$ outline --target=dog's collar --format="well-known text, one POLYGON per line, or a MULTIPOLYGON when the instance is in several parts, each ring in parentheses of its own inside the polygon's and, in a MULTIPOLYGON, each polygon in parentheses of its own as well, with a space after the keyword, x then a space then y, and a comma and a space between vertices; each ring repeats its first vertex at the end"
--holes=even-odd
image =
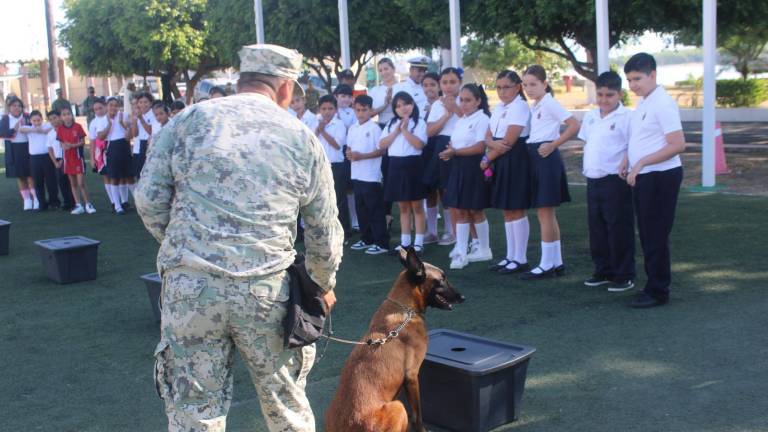
POLYGON ((404 312, 412 314, 418 313, 415 310, 402 304, 402 303, 396 301, 388 297, 387 296, 386 300, 399 306, 404 312))

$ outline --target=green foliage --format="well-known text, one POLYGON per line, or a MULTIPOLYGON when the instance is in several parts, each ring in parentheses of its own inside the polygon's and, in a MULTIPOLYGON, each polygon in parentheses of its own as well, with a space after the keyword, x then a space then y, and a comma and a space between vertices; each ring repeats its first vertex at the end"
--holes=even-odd
MULTIPOLYGON (((340 71, 341 58, 337 2, 330 0, 272 0, 264 2, 265 30, 265 38, 268 42, 285 45, 299 50, 305 57, 309 66, 330 85, 331 77, 340 71)), ((356 77, 362 71, 366 63, 377 53, 421 47, 425 45, 427 40, 419 25, 402 12, 399 5, 393 0, 372 1, 364 0, 348 0, 348 17, 351 65, 356 77)))
POLYGON ((721 50, 745 80, 754 69, 765 68, 766 62, 766 57, 765 48, 768 43, 768 27, 763 25, 759 28, 747 29, 741 34, 735 34, 725 39, 721 45, 721 50))
POLYGON ((547 71, 549 76, 556 77, 567 67, 568 63, 564 58, 551 53, 532 50, 523 45, 517 37, 511 34, 499 40, 493 39, 470 39, 465 46, 463 51, 463 63, 468 66, 480 68, 488 71, 497 72, 506 69, 512 69, 521 73, 528 66, 535 64, 541 64, 547 71))
POLYGON ((716 83, 717 100, 720 105, 728 107, 749 107, 756 106, 768 99, 768 81, 760 79, 750 79, 742 80, 718 80, 716 83))

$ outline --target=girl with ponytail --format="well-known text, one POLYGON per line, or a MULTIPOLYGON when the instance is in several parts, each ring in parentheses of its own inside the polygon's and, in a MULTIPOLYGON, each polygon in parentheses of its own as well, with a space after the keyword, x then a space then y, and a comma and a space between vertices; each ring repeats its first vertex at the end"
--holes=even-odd
POLYGON ((542 66, 534 65, 526 69, 523 78, 523 86, 526 93, 533 103, 531 110, 531 129, 527 144, 531 167, 530 173, 531 185, 531 207, 536 208, 541 231, 541 259, 538 266, 524 274, 523 279, 537 279, 555 276, 562 276, 565 272, 562 256, 560 238, 560 231, 556 216, 556 209, 561 203, 570 201, 565 168, 558 147, 576 135, 580 127, 579 122, 552 97, 551 90, 546 78, 546 72, 542 66), (562 122, 568 126, 561 135, 560 130, 562 122))

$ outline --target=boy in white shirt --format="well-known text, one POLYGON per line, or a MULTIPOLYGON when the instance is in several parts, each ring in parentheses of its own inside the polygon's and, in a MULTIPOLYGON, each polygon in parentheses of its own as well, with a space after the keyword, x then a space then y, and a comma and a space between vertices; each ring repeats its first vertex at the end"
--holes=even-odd
POLYGON ((319 101, 319 122, 315 132, 320 141, 331 164, 339 219, 346 234, 350 234, 349 214, 348 203, 346 197, 346 189, 349 182, 349 171, 346 166, 344 152, 347 130, 342 121, 336 117, 337 109, 337 102, 333 95, 323 95, 319 101))
POLYGON ((354 108, 358 123, 352 125, 348 131, 346 156, 351 162, 351 177, 353 184, 358 217, 361 234, 361 239, 350 247, 354 250, 366 250, 365 254, 375 255, 387 253, 389 248, 389 236, 386 224, 383 196, 381 165, 382 155, 386 152, 378 147, 381 131, 379 125, 371 119, 374 112, 372 107, 373 101, 371 97, 366 95, 360 95, 355 99, 354 108))
POLYGON ((51 130, 47 133, 46 142, 48 154, 51 161, 54 166, 58 192, 61 194, 63 203, 61 207, 62 211, 71 211, 74 207, 75 203, 72 193, 68 176, 63 171, 63 150, 60 143, 57 138, 56 128, 61 124, 59 113, 55 111, 51 111, 47 113, 47 121, 51 126, 51 130))
POLYGON ((583 158, 583 173, 587 180, 587 198, 590 250, 594 267, 594 275, 583 283, 588 286, 608 285, 608 292, 620 292, 632 289, 635 275, 634 246, 634 218, 631 187, 619 176, 619 170, 627 152, 630 112, 620 102, 622 87, 621 77, 615 72, 609 71, 601 74, 596 81, 596 88, 598 107, 585 115, 578 137, 585 142, 583 158))
POLYGON ((674 222, 676 205, 683 174, 680 155, 685 149, 685 141, 678 107, 674 99, 656 81, 656 61, 650 54, 640 53, 631 57, 623 67, 631 90, 643 98, 631 116, 628 152, 620 171, 626 178, 628 184, 633 187, 633 197, 640 239, 644 255, 647 280, 644 291, 629 306, 636 308, 648 308, 666 304, 669 300, 669 287, 671 283, 671 270, 669 238, 674 222))
POLYGON ((31 172, 36 195, 39 202, 39 206, 35 211, 46 211, 49 207, 57 210, 60 206, 60 202, 58 196, 56 177, 54 165, 51 163, 47 147, 47 135, 53 127, 49 124, 43 124, 42 112, 33 109, 29 117, 31 124, 30 126, 21 126, 19 131, 27 135, 29 143, 29 149, 31 172))

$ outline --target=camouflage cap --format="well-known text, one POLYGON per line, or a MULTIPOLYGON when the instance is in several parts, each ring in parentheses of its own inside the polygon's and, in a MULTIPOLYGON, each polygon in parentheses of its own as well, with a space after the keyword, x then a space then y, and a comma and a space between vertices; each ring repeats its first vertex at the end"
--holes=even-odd
POLYGON ((298 51, 277 45, 267 44, 255 44, 242 47, 238 54, 240 58, 240 72, 251 72, 274 76, 288 79, 295 80, 294 93, 303 95, 303 90, 299 83, 296 81, 301 72, 303 57, 298 51))

